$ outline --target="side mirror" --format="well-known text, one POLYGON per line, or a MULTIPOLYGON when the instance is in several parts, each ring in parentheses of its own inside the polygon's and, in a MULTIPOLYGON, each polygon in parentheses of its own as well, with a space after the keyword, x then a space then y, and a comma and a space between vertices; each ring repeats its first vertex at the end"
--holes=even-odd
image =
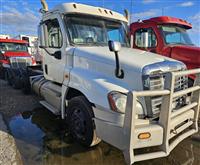
POLYGON ((111 41, 108 41, 109 50, 113 52, 119 52, 121 48, 121 43, 119 42, 113 41, 109 40, 111 41))
POLYGON ((61 51, 57 51, 53 54, 52 55, 57 59, 61 59, 61 51))
POLYGON ((148 32, 142 32, 141 36, 142 38, 142 44, 144 48, 148 48, 148 32))
POLYGON ((109 50, 115 53, 115 59, 116 63, 115 74, 116 77, 122 79, 124 78, 124 73, 123 68, 122 70, 120 65, 118 53, 119 52, 121 48, 121 43, 119 42, 113 41, 109 40, 111 41, 108 41, 108 44, 109 50))

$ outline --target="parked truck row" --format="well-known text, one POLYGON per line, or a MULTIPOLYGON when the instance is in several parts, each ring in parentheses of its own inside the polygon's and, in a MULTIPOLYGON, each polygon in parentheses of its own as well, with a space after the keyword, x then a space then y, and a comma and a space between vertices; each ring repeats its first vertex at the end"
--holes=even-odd
POLYGON ((184 63, 168 57, 158 55, 154 53, 131 48, 129 36, 128 21, 123 15, 108 9, 75 3, 63 3, 49 10, 45 0, 41 0, 43 7, 41 10, 42 16, 38 29, 41 52, 43 57, 42 68, 40 71, 38 66, 29 66, 26 70, 25 84, 29 84, 32 91, 39 95, 41 99, 40 103, 52 112, 67 121, 67 126, 72 137, 85 146, 90 147, 98 144, 102 140, 120 149, 123 152, 127 165, 139 161, 168 156, 170 153, 180 142, 198 131, 198 119, 200 103, 200 70, 198 66, 196 69, 188 70, 184 63), (191 75, 193 76, 194 83, 188 87, 188 82, 191 75), (147 152, 139 152, 137 151, 144 148, 150 148, 147 152))
POLYGON ((27 66, 36 65, 36 62, 34 57, 29 54, 28 49, 28 42, 24 40, 11 39, 5 38, 7 39, 2 39, 1 37, 0 42, 0 77, 5 78, 8 82, 11 85, 15 88, 19 88, 21 83, 21 79, 25 72, 26 72, 26 68, 27 66))
MULTIPOLYGON (((181 61, 185 63, 188 69, 200 68, 200 48, 194 45, 191 40, 187 31, 192 28, 192 25, 186 21, 181 19, 165 16, 160 16, 162 17, 157 17, 146 20, 140 20, 131 24, 130 27, 130 32, 132 36, 132 47, 135 48, 144 50, 156 53, 181 61)), ((194 78, 191 74, 189 81, 190 85, 192 85, 194 78)))

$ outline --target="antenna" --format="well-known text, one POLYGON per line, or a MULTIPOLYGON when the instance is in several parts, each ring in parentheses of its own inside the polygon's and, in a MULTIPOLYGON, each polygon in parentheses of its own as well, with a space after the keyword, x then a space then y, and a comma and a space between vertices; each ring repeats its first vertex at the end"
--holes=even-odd
POLYGON ((133 10, 133 0, 131 0, 130 13, 130 22, 132 22, 132 18, 133 10))
POLYGON ((164 6, 162 9, 162 16, 164 16, 164 6))

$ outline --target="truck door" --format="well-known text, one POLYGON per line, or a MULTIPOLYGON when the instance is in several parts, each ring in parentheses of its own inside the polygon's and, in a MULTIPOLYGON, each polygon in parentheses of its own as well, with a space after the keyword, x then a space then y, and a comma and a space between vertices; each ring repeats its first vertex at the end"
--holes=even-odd
POLYGON ((45 34, 46 45, 42 52, 43 56, 43 66, 44 74, 45 78, 55 82, 62 83, 64 78, 64 73, 66 61, 66 42, 63 41, 66 41, 65 29, 63 26, 61 17, 57 14, 54 15, 54 16, 48 19, 43 22, 43 24, 45 31, 46 36, 45 34))
POLYGON ((152 28, 139 28, 141 29, 137 29, 133 35, 133 45, 134 45, 133 47, 144 50, 156 53, 157 51, 157 44, 158 46, 156 34, 154 32, 152 28))

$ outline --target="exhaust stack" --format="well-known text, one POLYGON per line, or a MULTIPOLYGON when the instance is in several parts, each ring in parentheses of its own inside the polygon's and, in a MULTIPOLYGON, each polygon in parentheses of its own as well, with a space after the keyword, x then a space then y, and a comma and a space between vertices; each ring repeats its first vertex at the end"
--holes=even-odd
POLYGON ((128 10, 126 9, 124 10, 125 16, 125 17, 128 21, 128 26, 130 23, 130 15, 128 10))
POLYGON ((41 3, 43 7, 43 11, 47 12, 48 10, 48 6, 46 2, 46 0, 41 0, 41 3))

